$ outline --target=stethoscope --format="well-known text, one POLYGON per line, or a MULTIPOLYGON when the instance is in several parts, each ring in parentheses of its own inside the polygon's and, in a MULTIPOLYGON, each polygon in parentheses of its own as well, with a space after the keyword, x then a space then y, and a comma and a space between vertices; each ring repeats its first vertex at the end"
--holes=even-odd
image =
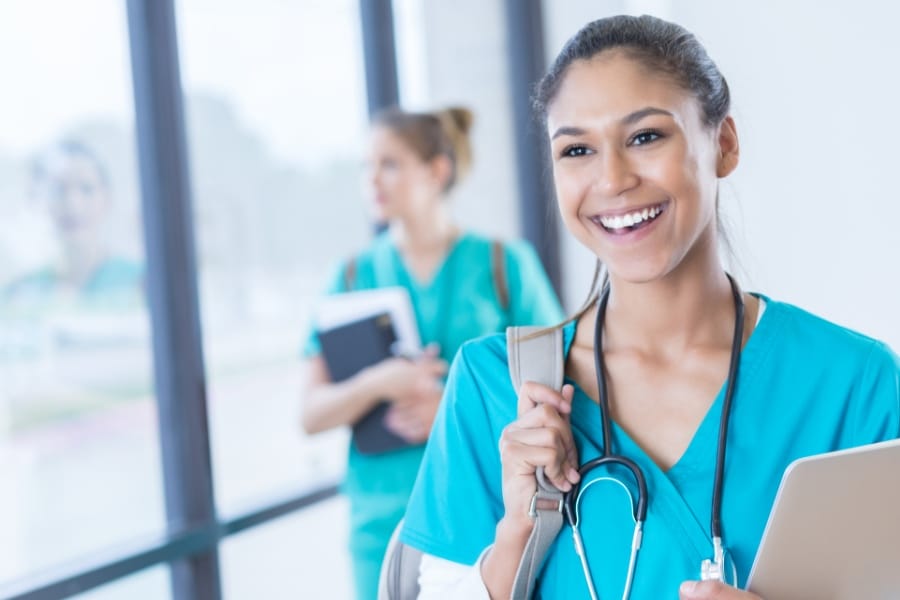
MULTIPOLYGON (((595 369, 598 386, 598 402, 601 414, 603 447, 602 455, 585 463, 579 468, 580 480, 570 491, 564 494, 564 509, 565 517, 572 529, 576 552, 580 559, 592 600, 598 599, 580 530, 580 500, 588 488, 601 481, 613 482, 621 486, 629 496, 634 524, 630 557, 622 600, 629 598, 635 570, 637 555, 641 545, 643 525, 646 518, 648 496, 645 478, 641 469, 635 462, 624 456, 611 452, 611 427, 602 353, 602 329, 610 288, 606 284, 599 298, 595 325, 594 348, 595 369), (588 473, 603 465, 617 465, 630 472, 639 492, 636 503, 628 487, 620 480, 610 476, 594 479, 584 485, 588 473)), ((744 305, 740 289, 732 277, 727 274, 732 290, 736 316, 725 396, 720 420, 710 526, 713 549, 713 559, 704 559, 701 564, 701 579, 715 579, 724 582, 725 551, 722 544, 720 517, 725 454, 728 423, 740 356, 743 336, 744 305)), ((732 584, 736 584, 736 571, 732 562, 732 584)))

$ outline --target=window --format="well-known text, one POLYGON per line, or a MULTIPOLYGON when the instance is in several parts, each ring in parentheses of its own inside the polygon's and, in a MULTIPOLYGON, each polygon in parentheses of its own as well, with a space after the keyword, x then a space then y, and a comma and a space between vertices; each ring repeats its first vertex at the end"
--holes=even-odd
POLYGON ((97 0, 74 3, 24 0, 4 3, 0 9, 0 74, 7 90, 0 116, 0 384, 0 519, 0 585, 147 534, 159 534, 164 526, 158 437, 152 383, 148 320, 144 299, 142 256, 136 178, 131 88, 124 5, 97 0))
POLYGON ((339 599, 353 597, 353 582, 350 573, 349 559, 344 550, 348 533, 347 504, 343 497, 337 497, 223 540, 220 555, 223 584, 223 596, 227 599, 297 597, 339 599))
MULTIPOLYGON (((356 0, 286 3, 272 0, 256 3, 186 0, 176 4, 192 179, 202 317, 209 393, 210 431, 218 510, 225 516, 289 490, 312 488, 341 480, 345 468, 347 432, 337 431, 306 437, 299 424, 302 385, 301 349, 308 334, 310 310, 337 262, 366 244, 372 232, 361 196, 361 165, 367 125, 358 7, 356 0)), ((223 561, 223 578, 236 586, 232 567, 246 574, 266 568, 257 557, 284 553, 295 558, 319 535, 312 520, 298 517, 291 536, 278 533, 283 519, 269 528, 278 544, 263 554, 250 552, 246 561, 223 561)), ((327 573, 346 544, 340 537, 326 551, 310 554, 327 573)), ((260 533, 249 532, 225 544, 236 553, 260 533)))

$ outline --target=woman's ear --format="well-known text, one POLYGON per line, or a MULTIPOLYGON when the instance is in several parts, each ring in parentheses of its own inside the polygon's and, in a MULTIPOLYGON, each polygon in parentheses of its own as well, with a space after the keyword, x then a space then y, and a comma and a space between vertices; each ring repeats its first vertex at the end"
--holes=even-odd
POLYGON ((438 184, 441 190, 445 190, 450 182, 450 178, 452 174, 453 166, 449 157, 443 154, 440 154, 431 160, 430 167, 432 176, 438 184))
POLYGON ((738 137, 734 121, 731 116, 727 116, 720 125, 717 139, 719 150, 716 167, 716 173, 719 178, 725 177, 735 170, 738 164, 740 151, 738 137))

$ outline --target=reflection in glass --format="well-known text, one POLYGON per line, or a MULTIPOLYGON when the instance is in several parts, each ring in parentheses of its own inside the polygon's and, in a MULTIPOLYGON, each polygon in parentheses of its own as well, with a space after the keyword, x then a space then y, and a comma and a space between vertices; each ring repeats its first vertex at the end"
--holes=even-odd
POLYGON ((29 106, 5 105, 0 114, 0 477, 0 588, 7 582, 165 529, 159 451, 152 382, 148 319, 145 302, 130 90, 124 5, 97 1, 74 3, 23 0, 3 3, 0 9, 0 76, 29 106))

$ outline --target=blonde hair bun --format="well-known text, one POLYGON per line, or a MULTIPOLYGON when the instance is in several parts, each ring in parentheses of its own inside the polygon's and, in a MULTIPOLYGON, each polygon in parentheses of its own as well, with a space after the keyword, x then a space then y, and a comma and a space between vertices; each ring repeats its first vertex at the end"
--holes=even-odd
POLYGON ((434 113, 440 124, 452 147, 455 160, 456 179, 460 179, 468 173, 472 164, 472 151, 469 136, 474 120, 474 114, 470 109, 459 106, 452 106, 434 113))

